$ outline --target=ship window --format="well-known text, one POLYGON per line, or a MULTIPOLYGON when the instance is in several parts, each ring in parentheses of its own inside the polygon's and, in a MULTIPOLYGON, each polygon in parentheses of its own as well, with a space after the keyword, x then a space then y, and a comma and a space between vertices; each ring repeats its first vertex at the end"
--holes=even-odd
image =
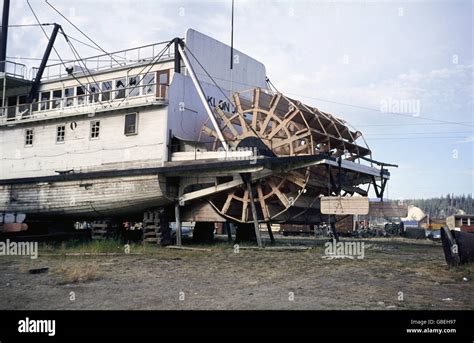
POLYGON ((85 103, 85 96, 84 96, 86 92, 85 86, 78 86, 77 88, 76 86, 78 106, 86 104, 85 103))
POLYGON ((8 117, 15 117, 17 108, 17 96, 9 96, 7 100, 8 107, 7 114, 8 117))
POLYGON ((167 85, 168 83, 168 75, 163 73, 159 75, 159 84, 163 85, 167 85))
POLYGON ((132 76, 134 77, 129 77, 129 96, 132 97, 140 95, 139 92, 140 92, 140 88, 138 86, 139 81, 139 77, 137 76, 132 76))
POLYGON ((33 144, 33 130, 32 128, 30 129, 26 129, 25 132, 25 146, 32 146, 33 144))
POLYGON ((102 101, 109 101, 110 99, 110 92, 112 89, 112 82, 110 81, 104 81, 106 82, 102 82, 102 101))
POLYGON ((165 70, 163 71, 158 71, 157 74, 157 79, 158 83, 157 87, 157 97, 162 99, 166 98, 167 94, 167 90, 169 81, 169 70, 165 70))
POLYGON ((25 95, 23 95, 18 97, 19 108, 19 112, 21 116, 27 116, 30 114, 29 111, 30 110, 29 106, 27 102, 27 98, 29 98, 25 95))
POLYGON ((100 134, 100 121, 91 121, 90 138, 93 139, 98 139, 100 134))
POLYGON ((62 96, 62 91, 60 90, 54 90, 52 93, 52 108, 59 108, 62 96))
POLYGON ((8 96, 7 103, 8 101, 8 106, 16 106, 17 104, 17 96, 10 96, 9 98, 8 96))
POLYGON ((59 125, 57 126, 56 143, 64 143, 65 139, 65 125, 59 125))
POLYGON ((120 79, 115 81, 115 88, 116 92, 115 93, 115 99, 125 98, 125 84, 126 83, 125 79, 120 79))
POLYGON ((65 105, 67 107, 69 107, 74 105, 74 88, 66 88, 64 89, 65 105))
POLYGON ((42 92, 41 94, 41 98, 40 109, 41 111, 46 110, 48 110, 50 107, 50 95, 51 95, 49 91, 47 92, 42 92))
POLYGON ((467 226, 469 224, 468 219, 469 218, 462 218, 462 224, 463 226, 467 226))
POLYGON ((137 113, 131 113, 125 115, 125 126, 124 131, 125 135, 130 135, 137 134, 137 113))
POLYGON ((143 95, 155 94, 155 74, 153 73, 149 73, 144 76, 142 81, 143 89, 143 95))
POLYGON ((89 87, 90 93, 89 97, 89 101, 90 103, 94 103, 99 102, 99 85, 97 84, 90 84, 89 87))
POLYGON ((39 93, 36 93, 34 100, 33 98, 32 107, 32 111, 38 111, 38 105, 39 93))

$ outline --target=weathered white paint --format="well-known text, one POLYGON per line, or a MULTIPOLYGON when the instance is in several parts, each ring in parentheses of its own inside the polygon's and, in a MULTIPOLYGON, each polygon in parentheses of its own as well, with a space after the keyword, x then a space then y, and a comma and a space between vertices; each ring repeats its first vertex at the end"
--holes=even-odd
POLYGON ((154 167, 161 166, 166 144, 163 140, 163 135, 157 134, 157 128, 166 127, 166 108, 153 108, 135 112, 138 114, 138 135, 124 135, 125 112, 110 112, 96 115, 92 117, 84 116, 63 120, 54 120, 32 123, 26 126, 17 126, 10 128, 2 128, 0 136, 0 145, 2 149, 0 157, 0 179, 40 176, 57 175, 56 171, 63 171, 72 169, 76 172, 83 172, 96 170, 117 169, 126 169, 132 167, 154 167), (98 139, 90 138, 91 121, 100 120, 100 135, 98 139), (66 125, 65 143, 56 143, 56 135, 57 125, 66 125), (25 130, 33 127, 34 133, 33 145, 25 147, 25 130), (71 130, 71 124, 76 127, 71 130))
MULTIPOLYGON (((71 76, 53 81, 42 82, 40 86, 39 92, 56 91, 61 91, 63 94, 65 89, 70 88, 74 89, 73 97, 74 101, 74 106, 66 106, 62 103, 59 107, 36 111, 31 112, 31 116, 20 118, 20 113, 17 113, 17 121, 12 123, 4 118, 0 117, 0 127, 4 125, 10 125, 20 122, 38 120, 42 120, 55 117, 63 117, 81 114, 121 108, 125 108, 145 104, 152 104, 158 102, 154 94, 129 97, 126 99, 116 99, 104 100, 91 104, 87 102, 79 105, 77 100, 79 96, 77 93, 77 87, 92 84, 99 84, 105 81, 112 81, 112 86, 111 94, 115 94, 115 81, 124 79, 127 83, 129 78, 138 76, 143 77, 144 74, 154 74, 161 71, 169 71, 171 80, 173 75, 173 63, 169 61, 161 61, 150 66, 143 65, 127 69, 119 68, 120 69, 105 70, 92 76, 77 76, 74 78, 71 76)), ((29 89, 22 87, 7 90, 6 97, 22 95, 27 95, 29 89)), ((86 92, 85 99, 91 94, 86 92)))
MULTIPOLYGON (((201 102, 190 77, 179 74, 175 74, 169 91, 168 120, 168 128, 172 130, 173 135, 182 139, 193 141, 198 141, 201 129, 208 119, 204 106, 201 102)), ((226 99, 219 90, 218 88, 212 85, 202 82, 202 87, 206 97, 211 99, 215 102, 226 101, 226 99)))
MULTIPOLYGON (((227 45, 201 33, 192 29, 188 29, 186 33, 186 46, 199 61, 214 79, 218 85, 227 91, 228 94, 231 87, 231 78, 232 80, 232 89, 234 92, 239 90, 255 88, 256 87, 267 88, 266 83, 266 73, 265 66, 260 62, 234 48, 234 62, 232 72, 230 68, 230 46, 227 45)), ((210 84, 212 82, 192 56, 191 56, 190 61, 193 66, 198 78, 203 81, 210 84)))
MULTIPOLYGON (((231 76, 230 63, 230 46, 227 45, 194 30, 188 29, 186 35, 186 50, 190 62, 193 67, 197 77, 201 82, 202 89, 212 108, 222 102, 233 112, 230 101, 231 93, 256 87, 267 88, 265 80, 266 76, 265 66, 261 63, 247 55, 234 49, 235 55, 239 56, 239 63, 235 63, 232 72, 232 88, 230 81, 231 76), (189 52, 193 54, 212 77, 219 87, 214 84, 189 52)), ((172 130, 173 135, 186 140, 197 141, 203 124, 208 120, 207 114, 190 77, 184 74, 174 73, 169 92, 168 129, 172 130)))

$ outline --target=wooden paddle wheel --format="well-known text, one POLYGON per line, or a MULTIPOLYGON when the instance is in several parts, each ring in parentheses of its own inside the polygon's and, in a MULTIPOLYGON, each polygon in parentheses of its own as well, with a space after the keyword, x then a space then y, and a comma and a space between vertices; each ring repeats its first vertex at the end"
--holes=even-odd
MULTIPOLYGON (((370 150, 354 142, 363 135, 358 131, 351 131, 344 121, 287 97, 280 93, 274 93, 266 89, 256 88, 251 90, 235 93, 232 98, 234 107, 232 112, 223 111, 223 106, 217 106, 214 110, 221 132, 230 150, 237 151, 252 151, 255 155, 271 157, 289 157, 315 155, 323 153, 336 158, 342 156, 351 162, 361 156, 370 155, 370 150)), ((313 166, 277 173, 252 181, 252 195, 245 185, 212 196, 209 200, 213 207, 224 217, 242 223, 251 223, 253 219, 250 203, 254 198, 259 221, 270 221, 276 218, 293 206, 301 196, 309 191, 313 197, 324 193, 324 186, 318 189, 318 185, 311 185, 313 178, 325 178, 326 171, 319 166, 313 166)), ((215 151, 223 148, 217 132, 209 121, 203 125, 200 141, 207 144, 209 150, 215 151)), ((216 184, 227 181, 216 178, 216 184)))

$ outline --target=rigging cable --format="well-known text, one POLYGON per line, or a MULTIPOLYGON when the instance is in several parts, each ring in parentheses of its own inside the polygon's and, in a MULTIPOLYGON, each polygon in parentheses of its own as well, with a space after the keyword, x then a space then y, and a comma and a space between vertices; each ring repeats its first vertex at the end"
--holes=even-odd
POLYGON ((64 19, 77 30, 83 35, 90 41, 98 48, 103 52, 113 59, 117 64, 121 65, 121 63, 116 60, 113 56, 113 55, 104 50, 104 49, 91 38, 81 30, 73 23, 58 10, 51 4, 47 1, 49 0, 45 0, 46 4, 47 4, 64 19))
MULTIPOLYGON (((96 47, 84 42, 84 41, 78 39, 67 34, 67 37, 71 40, 73 40, 88 47, 97 51, 101 51, 101 52, 103 51, 98 48, 96 48, 96 47)), ((117 57, 119 59, 125 60, 125 64, 127 60, 123 57, 119 56, 114 53, 110 53, 110 55, 113 55, 117 57)), ((108 55, 109 57, 109 54, 107 54, 108 55)))
MULTIPOLYGON (((361 109, 378 112, 384 114, 388 114, 402 116, 413 119, 417 119, 429 121, 433 121, 436 123, 428 123, 433 125, 437 124, 438 125, 445 124, 467 126, 474 127, 474 122, 462 122, 448 121, 426 117, 420 116, 414 116, 410 114, 399 113, 395 112, 381 112, 380 109, 351 104, 339 102, 331 100, 318 98, 305 95, 287 92, 286 94, 296 96, 296 97, 310 99, 330 103, 361 109)), ((255 85, 239 82, 239 84, 246 86, 255 87, 255 85)), ((214 77, 216 79, 224 81, 230 81, 229 79, 214 77)), ((277 93, 278 91, 271 81, 267 78, 270 83, 277 93)), ((426 125, 421 123, 419 124, 406 124, 409 125, 426 125)), ((401 125, 406 125, 404 124, 398 124, 401 125)), ((376 124, 372 126, 377 126, 376 124)))
MULTIPOLYGON (((93 81, 96 88, 99 84, 94 77, 88 68, 86 64, 77 51, 72 43, 68 38, 68 37, 64 32, 62 28, 61 27, 61 32, 65 38, 65 39, 69 46, 73 54, 77 59, 77 62, 82 63, 84 67, 84 74, 88 83, 90 84, 91 83, 87 75, 88 73, 90 77, 91 77, 93 81)), ((97 102, 101 105, 103 104, 102 103, 99 99, 98 94, 96 94, 97 96, 97 102)), ((95 102, 95 96, 96 95, 92 95, 92 98, 95 102)), ((110 98, 108 101, 109 105, 110 103, 110 98)), ((93 92, 91 90, 90 92, 91 94, 93 92)), ((93 94, 97 93, 95 92, 93 93, 93 94)))
MULTIPOLYGON (((30 0, 27 0, 27 3, 33 15, 38 23, 39 25, 40 23, 39 19, 37 16, 29 1, 30 0)), ((52 48, 58 57, 64 67, 67 68, 66 64, 65 63, 57 51, 57 49, 53 46, 52 48)), ((89 91, 85 85, 72 73, 70 75, 87 91, 89 91)), ((40 26, 44 34, 49 41, 50 38, 43 27, 41 26, 40 26)))
MULTIPOLYGON (((141 73, 142 74, 145 69, 147 69, 147 70, 141 79, 135 84, 133 88, 129 89, 129 93, 137 88, 139 84, 143 79, 150 71, 154 64, 161 59, 162 56, 166 51, 172 43, 172 41, 171 41, 166 44, 166 45, 158 54, 137 73, 134 77, 138 77, 141 73)), ((127 98, 123 98, 121 102, 117 105, 117 107, 121 105, 126 99, 127 98)), ((128 76, 128 72, 132 70, 134 68, 130 68, 131 69, 128 69, 127 74, 128 76)), ((155 82, 156 86, 158 86, 158 80, 156 79, 157 82, 155 82)), ((151 80, 150 80, 146 86, 150 84, 151 80)))
POLYGON ((9 28, 24 27, 30 27, 47 26, 54 25, 54 23, 41 23, 39 24, 16 24, 8 25, 9 28))

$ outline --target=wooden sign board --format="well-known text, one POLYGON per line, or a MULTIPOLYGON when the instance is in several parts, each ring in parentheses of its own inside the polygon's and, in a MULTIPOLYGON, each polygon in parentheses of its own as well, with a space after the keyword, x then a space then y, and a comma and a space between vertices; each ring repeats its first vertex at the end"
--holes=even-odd
POLYGON ((370 202, 369 207, 369 215, 377 217, 399 217, 403 218, 408 216, 408 205, 392 201, 385 201, 383 202, 370 202))
POLYGON ((408 205, 399 203, 395 201, 385 201, 383 202, 371 202, 369 205, 369 216, 380 217, 398 217, 405 218, 408 214, 408 205))
POLYGON ((369 211, 369 201, 367 197, 329 197, 325 196, 321 198, 321 214, 346 215, 367 215, 369 211))

